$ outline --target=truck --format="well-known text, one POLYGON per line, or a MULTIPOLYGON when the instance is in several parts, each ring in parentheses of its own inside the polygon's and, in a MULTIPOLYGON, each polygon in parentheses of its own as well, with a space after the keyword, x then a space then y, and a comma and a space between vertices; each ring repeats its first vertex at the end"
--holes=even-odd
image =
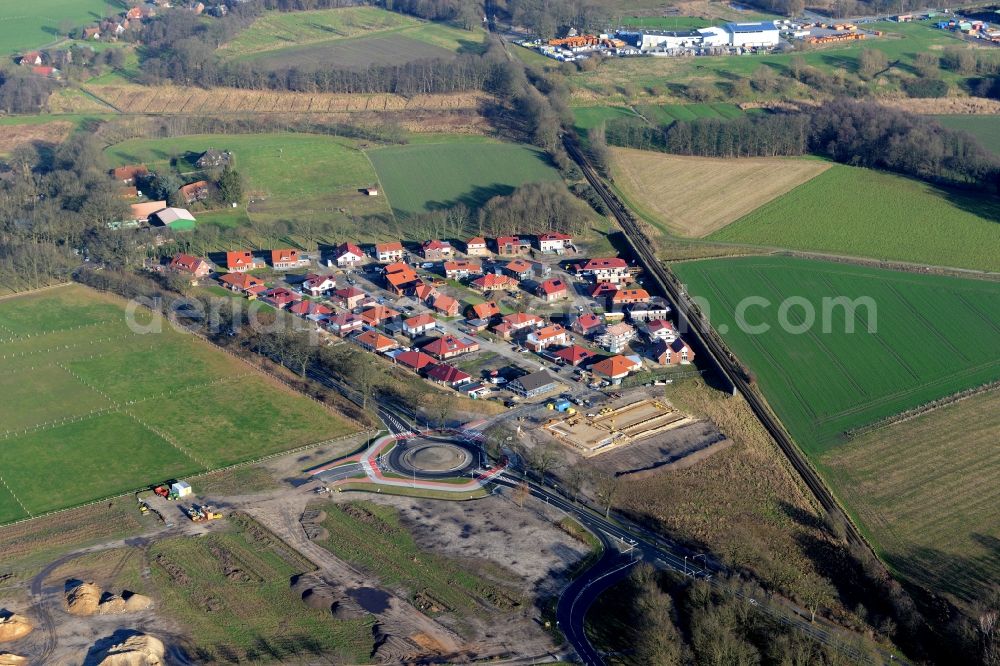
POLYGON ((192 522, 202 522, 220 519, 223 517, 221 513, 217 512, 209 505, 193 505, 185 510, 186 514, 192 522))

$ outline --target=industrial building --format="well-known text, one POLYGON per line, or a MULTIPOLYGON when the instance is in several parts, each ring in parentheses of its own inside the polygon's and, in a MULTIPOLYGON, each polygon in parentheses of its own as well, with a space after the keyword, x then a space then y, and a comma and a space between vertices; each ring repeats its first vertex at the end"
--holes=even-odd
POLYGON ((729 44, 734 47, 751 48, 764 48, 777 46, 780 42, 780 32, 773 21, 771 22, 737 23, 729 23, 724 26, 725 31, 729 34, 729 44))

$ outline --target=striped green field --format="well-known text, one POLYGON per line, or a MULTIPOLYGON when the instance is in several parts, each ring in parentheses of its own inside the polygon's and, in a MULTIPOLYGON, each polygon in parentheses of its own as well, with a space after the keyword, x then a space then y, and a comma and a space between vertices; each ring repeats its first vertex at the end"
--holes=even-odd
POLYGON ((751 369, 772 407, 803 449, 814 458, 842 443, 847 432, 954 393, 1000 379, 1000 283, 888 271, 845 264, 784 257, 757 257, 681 263, 674 268, 692 295, 704 298, 711 322, 735 354, 751 369), (844 307, 831 307, 824 317, 823 300, 845 297, 860 304, 850 315, 844 307), (739 305, 746 305, 745 322, 768 325, 765 333, 736 324, 739 305), (794 328, 808 322, 803 303, 815 314, 815 322, 799 331, 794 328), (791 298, 799 299, 782 315, 782 306, 791 298))
POLYGON ((39 0, 29 3, 25 3, 8 0, 0 3, 0 53, 14 53, 28 49, 41 47, 58 39, 63 28, 71 28, 83 25, 97 24, 101 18, 122 11, 122 6, 116 0, 39 0))
POLYGON ((333 413, 191 335, 181 333, 164 324, 161 330, 143 334, 131 326, 122 301, 76 285, 0 300, 0 476, 0 524, 128 492, 168 478, 185 476, 348 434, 352 427, 333 413))
POLYGON ((436 142, 416 143, 404 146, 379 148, 368 152, 390 204, 397 215, 405 216, 462 203, 474 210, 491 197, 510 194, 517 186, 531 182, 559 180, 559 174, 542 152, 529 146, 476 139, 443 137, 436 142))
POLYGON ((835 165, 823 173, 708 237, 716 241, 785 248, 961 268, 1000 271, 1000 199, 937 187, 919 181, 861 168, 835 165))

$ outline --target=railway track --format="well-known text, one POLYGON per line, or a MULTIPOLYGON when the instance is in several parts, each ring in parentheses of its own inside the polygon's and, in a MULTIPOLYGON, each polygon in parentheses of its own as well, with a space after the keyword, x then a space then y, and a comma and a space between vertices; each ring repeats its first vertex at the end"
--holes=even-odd
POLYGON ((695 339, 687 341, 700 353, 706 353, 718 374, 732 391, 742 395, 757 418, 775 441, 785 457, 822 508, 833 520, 844 524, 846 539, 853 545, 860 545, 874 553, 855 525, 847 516, 828 488, 760 396, 743 376, 743 371, 731 354, 713 334, 708 324, 693 310, 675 276, 656 257, 651 244, 631 213, 610 189, 578 147, 573 137, 564 134, 564 144, 568 153, 580 168, 587 180, 604 202, 619 225, 633 253, 647 273, 676 306, 678 327, 695 339))

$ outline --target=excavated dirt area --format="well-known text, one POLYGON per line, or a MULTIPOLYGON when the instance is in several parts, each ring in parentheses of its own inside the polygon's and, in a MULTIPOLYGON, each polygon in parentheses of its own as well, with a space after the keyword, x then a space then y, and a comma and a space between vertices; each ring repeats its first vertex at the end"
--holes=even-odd
POLYGON ((26 636, 32 632, 34 627, 29 619, 21 615, 10 613, 6 611, 0 610, 0 642, 9 642, 18 640, 26 636))

